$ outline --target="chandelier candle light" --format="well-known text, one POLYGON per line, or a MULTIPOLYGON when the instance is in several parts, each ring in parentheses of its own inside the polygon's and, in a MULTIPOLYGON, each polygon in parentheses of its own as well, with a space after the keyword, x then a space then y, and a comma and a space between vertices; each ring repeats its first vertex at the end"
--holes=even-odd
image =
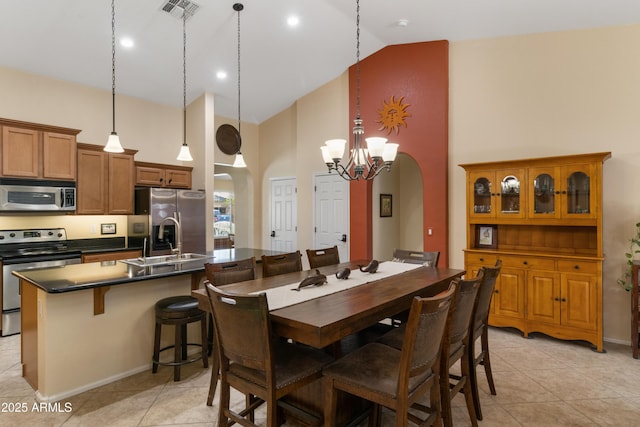
POLYGON ((327 140, 321 148, 323 158, 328 168, 329 173, 334 170, 345 180, 372 180, 383 170, 389 171, 396 157, 399 144, 387 142, 387 138, 379 137, 372 137, 366 138, 367 148, 364 148, 363 138, 364 130, 360 113, 360 11, 359 0, 356 0, 356 10, 357 14, 356 23, 356 115, 354 121, 353 133, 354 137, 353 144, 348 161, 345 167, 340 163, 343 157, 347 140, 343 139, 335 139, 327 140))
POLYGON ((185 161, 193 161, 189 148, 186 141, 186 117, 187 113, 186 104, 186 26, 187 10, 185 5, 183 3, 183 13, 182 17, 183 23, 183 143, 180 150, 176 160, 185 161))
POLYGON ((112 127, 112 131, 108 138, 108 141, 103 150, 107 152, 120 153, 125 152, 121 144, 115 129, 115 0, 112 0, 111 27, 112 25, 112 127))

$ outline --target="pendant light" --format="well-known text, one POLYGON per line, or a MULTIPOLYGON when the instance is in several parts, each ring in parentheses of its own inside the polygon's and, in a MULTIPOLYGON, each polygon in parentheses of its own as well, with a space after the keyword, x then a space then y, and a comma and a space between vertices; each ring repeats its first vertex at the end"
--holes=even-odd
POLYGON ((186 22, 187 12, 186 7, 184 7, 182 16, 183 24, 183 142, 179 153, 176 160, 185 161, 193 161, 189 148, 186 141, 186 129, 187 125, 186 118, 187 113, 186 104, 186 22))
POLYGON ((383 170, 389 171, 396 157, 399 144, 393 143, 388 143, 386 138, 378 137, 366 138, 367 148, 365 148, 362 140, 364 133, 363 122, 360 115, 360 11, 359 0, 356 0, 356 112, 353 130, 353 147, 350 151, 349 159, 345 167, 341 163, 347 141, 343 139, 330 139, 321 148, 323 158, 330 174, 334 169, 344 180, 372 180, 383 170))
POLYGON ((104 152, 121 153, 125 151, 124 150, 121 144, 115 129, 115 0, 112 0, 111 10, 112 9, 111 17, 112 31, 112 131, 104 148, 104 152))
POLYGON ((233 10, 237 11, 237 71, 238 75, 237 80, 238 102, 238 131, 239 145, 234 162, 232 166, 236 168, 243 168, 247 167, 241 152, 241 135, 240 131, 241 127, 240 94, 240 48, 240 11, 242 11, 244 7, 242 3, 235 3, 233 6, 233 10))

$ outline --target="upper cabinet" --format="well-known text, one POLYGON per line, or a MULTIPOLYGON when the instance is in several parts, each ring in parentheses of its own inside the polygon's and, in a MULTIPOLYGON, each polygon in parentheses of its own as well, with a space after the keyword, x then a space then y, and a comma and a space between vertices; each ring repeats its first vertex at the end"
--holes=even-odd
POLYGON ((102 146, 79 143, 78 148, 77 212, 77 214, 100 214, 123 215, 132 214, 134 210, 134 156, 137 150, 127 150, 123 153, 108 153, 104 151, 102 146))
POLYGON ((171 165, 142 162, 135 162, 136 186, 166 187, 169 188, 190 189, 192 185, 192 167, 188 167, 171 165))
POLYGON ((470 217, 485 219, 490 218, 523 218, 525 213, 526 187, 523 187, 525 174, 523 169, 513 168, 515 169, 489 170, 481 170, 469 172, 470 191, 468 192, 470 199, 468 203, 470 217))
POLYGON ((76 180, 76 135, 81 131, 77 130, 5 119, 0 119, 1 135, 1 163, 0 176, 7 177, 33 179, 76 180))

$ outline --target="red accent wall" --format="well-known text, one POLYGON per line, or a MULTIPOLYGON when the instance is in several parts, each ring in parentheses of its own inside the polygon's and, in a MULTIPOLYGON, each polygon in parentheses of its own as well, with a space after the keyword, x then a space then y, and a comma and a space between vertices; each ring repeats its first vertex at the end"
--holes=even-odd
MULTIPOLYGON (((448 94, 449 90, 448 71, 448 40, 388 46, 360 61, 360 106, 366 137, 377 135, 384 136, 400 144, 399 152, 410 155, 417 163, 421 171, 423 184, 423 238, 425 251, 440 250, 439 266, 448 266, 448 94), (412 116, 406 118, 407 127, 401 127, 397 136, 394 130, 388 137, 385 131, 378 131, 378 111, 392 96, 396 99, 403 97, 403 103, 410 104, 406 111, 412 116), (433 235, 428 237, 426 231, 428 227, 433 229, 433 235)), ((350 259, 372 259, 372 183, 359 181, 350 183, 350 230, 351 238, 350 259)), ((356 81, 356 65, 349 68, 350 118, 355 117, 356 81)))

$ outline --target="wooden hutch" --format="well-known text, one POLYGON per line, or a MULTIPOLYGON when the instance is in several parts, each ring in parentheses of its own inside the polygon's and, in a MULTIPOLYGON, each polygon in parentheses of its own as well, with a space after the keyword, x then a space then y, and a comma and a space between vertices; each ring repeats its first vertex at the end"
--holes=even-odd
POLYGON ((609 152, 470 164, 463 164, 467 177, 467 242, 465 252, 465 269, 474 276, 482 265, 492 265, 501 259, 502 269, 496 285, 489 318, 490 326, 518 328, 526 336, 532 332, 540 332, 560 339, 589 341, 598 351, 603 352, 602 289, 603 241, 602 236, 602 171, 604 161, 611 156, 609 152))

